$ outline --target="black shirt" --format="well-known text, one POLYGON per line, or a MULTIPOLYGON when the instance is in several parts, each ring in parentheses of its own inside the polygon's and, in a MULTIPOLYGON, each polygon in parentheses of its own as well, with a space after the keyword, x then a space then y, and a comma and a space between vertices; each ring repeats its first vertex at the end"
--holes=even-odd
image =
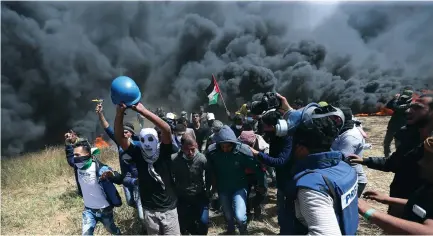
POLYGON ((425 182, 419 175, 419 165, 416 163, 422 158, 424 151, 423 144, 423 140, 421 140, 419 132, 416 127, 403 127, 396 133, 395 138, 401 143, 397 148, 395 152, 391 154, 391 156, 387 158, 377 157, 369 157, 366 162, 366 164, 369 168, 384 171, 396 173, 390 186, 390 196, 399 198, 408 199, 412 193, 421 187, 425 182))
POLYGON ((164 212, 176 208, 177 203, 177 199, 174 188, 174 184, 171 172, 171 154, 173 153, 172 144, 160 144, 160 154, 158 160, 153 165, 155 170, 160 176, 165 185, 165 191, 162 187, 161 183, 157 182, 149 173, 148 168, 148 164, 142 156, 139 142, 138 143, 131 144, 126 152, 131 156, 137 167, 138 173, 139 187, 142 205, 144 209, 164 212))
POLYGON ((204 141, 208 138, 210 134, 210 130, 207 126, 201 125, 200 126, 197 130, 194 125, 191 125, 190 128, 192 128, 194 130, 199 150, 201 150, 202 145, 204 141))
POLYGON ((416 191, 414 193, 408 200, 407 204, 405 206, 403 216, 404 219, 414 222, 423 223, 427 219, 433 219, 433 185, 429 184, 425 184, 420 188, 416 191))
POLYGON ((238 129, 237 130, 236 125, 232 124, 234 125, 231 125, 230 127, 233 131, 234 132, 236 137, 238 138, 241 134, 243 130, 242 129, 238 129))

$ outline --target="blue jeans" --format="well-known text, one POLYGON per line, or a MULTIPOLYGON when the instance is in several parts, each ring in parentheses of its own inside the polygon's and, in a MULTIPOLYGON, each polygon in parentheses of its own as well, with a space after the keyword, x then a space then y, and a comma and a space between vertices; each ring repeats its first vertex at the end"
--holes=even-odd
POLYGON ((97 222, 101 222, 109 233, 116 235, 120 235, 121 233, 119 228, 115 225, 114 221, 113 208, 109 207, 102 209, 96 210, 98 209, 92 209, 85 207, 82 214, 83 218, 82 219, 82 234, 85 235, 93 235, 97 222))
POLYGON ((292 233, 292 229, 291 231, 292 226, 290 211, 287 206, 288 206, 288 201, 282 189, 278 189, 277 192, 277 217, 278 223, 280 227, 280 235, 288 235, 292 233))
POLYGON ((134 187, 135 188, 127 187, 123 186, 126 201, 129 206, 136 208, 138 213, 139 219, 143 221, 144 219, 144 214, 142 206, 140 194, 138 186, 134 187))
POLYGON ((126 201, 128 205, 132 207, 136 207, 136 203, 133 195, 133 188, 123 186, 123 188, 125 196, 126 201))
POLYGON ((234 217, 238 224, 240 234, 247 234, 247 225, 246 202, 247 192, 246 187, 237 191, 231 193, 223 192, 218 193, 219 197, 220 203, 222 207, 227 225, 227 232, 231 234, 235 233, 235 226, 234 217))
POLYGON ((144 211, 143 211, 141 199, 139 189, 137 185, 134 189, 133 194, 133 198, 135 205, 136 206, 139 218, 142 221, 144 221, 144 211))
POLYGON ((202 195, 192 196, 185 197, 181 196, 178 197, 178 207, 177 207, 180 229, 182 235, 187 235, 188 233, 192 235, 207 235, 208 231, 209 215, 209 201, 203 193, 202 195))

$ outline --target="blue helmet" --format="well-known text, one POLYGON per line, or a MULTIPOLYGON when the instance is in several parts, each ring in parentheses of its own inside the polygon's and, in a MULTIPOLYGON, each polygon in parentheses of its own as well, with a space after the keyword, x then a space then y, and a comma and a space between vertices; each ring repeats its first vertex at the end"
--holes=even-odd
POLYGON ((111 96, 112 102, 116 105, 123 103, 128 106, 130 106, 136 104, 140 101, 141 97, 141 93, 137 85, 134 80, 126 76, 120 76, 113 80, 113 81, 111 85, 111 96))

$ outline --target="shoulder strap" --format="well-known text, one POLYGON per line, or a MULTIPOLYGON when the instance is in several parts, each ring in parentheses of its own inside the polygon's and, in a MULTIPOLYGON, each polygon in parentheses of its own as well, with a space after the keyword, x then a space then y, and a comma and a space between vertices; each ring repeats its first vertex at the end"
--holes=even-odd
POLYGON ((299 179, 306 175, 313 173, 317 173, 321 175, 324 180, 324 181, 328 188, 328 192, 333 200, 334 203, 334 209, 339 209, 335 207, 338 207, 339 198, 338 198, 332 183, 330 179, 320 173, 313 170, 306 170, 303 174, 295 178, 295 185, 299 179))
POLYGON ((306 170, 303 174, 299 176, 294 179, 295 183, 296 184, 301 177, 302 179, 302 177, 311 173, 317 173, 313 170, 306 170))
POLYGON ((328 192, 329 192, 331 197, 332 197, 334 205, 334 209, 340 209, 339 206, 340 206, 339 203, 340 199, 338 198, 333 185, 329 179, 326 176, 322 175, 323 180, 324 178, 325 184, 326 184, 328 188, 328 192))
POLYGON ((100 174, 99 175, 100 167, 100 161, 96 158, 94 158, 95 166, 95 170, 97 179, 99 180, 100 174))

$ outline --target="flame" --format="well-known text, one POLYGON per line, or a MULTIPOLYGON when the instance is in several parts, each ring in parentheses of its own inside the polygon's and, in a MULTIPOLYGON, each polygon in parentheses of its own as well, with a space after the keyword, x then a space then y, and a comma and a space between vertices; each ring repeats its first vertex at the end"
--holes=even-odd
POLYGON ((101 137, 97 137, 94 142, 94 146, 101 149, 104 148, 108 147, 111 145, 103 139, 101 135, 101 137))
POLYGON ((361 117, 374 116, 391 116, 393 114, 393 110, 389 109, 385 107, 381 107, 378 112, 374 113, 369 113, 371 114, 366 113, 362 113, 354 115, 357 117, 361 117))
POLYGON ((378 116, 391 116, 394 112, 393 110, 383 107, 381 108, 380 108, 379 112, 374 113, 371 115, 378 116))
MULTIPOLYGON (((355 115, 356 117, 360 117, 377 116, 390 116, 394 113, 393 112, 392 110, 385 107, 380 107, 378 112, 369 114, 367 113, 360 113, 355 115)), ((421 97, 421 94, 433 94, 433 90, 426 89, 422 89, 420 94, 416 93, 413 93, 412 98, 412 100, 418 99, 420 95, 421 97)))

